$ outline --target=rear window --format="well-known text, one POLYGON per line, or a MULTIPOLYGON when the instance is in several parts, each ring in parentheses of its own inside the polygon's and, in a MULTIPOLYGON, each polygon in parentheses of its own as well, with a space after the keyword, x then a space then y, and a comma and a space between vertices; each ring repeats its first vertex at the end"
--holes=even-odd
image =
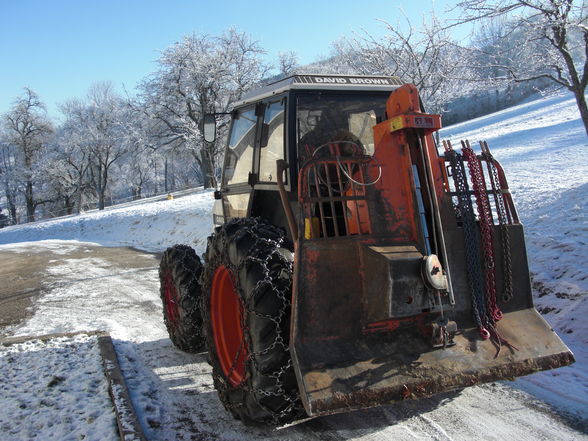
POLYGON ((343 141, 358 143, 365 153, 371 155, 374 151, 373 126, 379 121, 384 120, 385 107, 389 92, 378 94, 303 94, 298 96, 297 103, 297 136, 299 148, 304 156, 328 142, 343 141))

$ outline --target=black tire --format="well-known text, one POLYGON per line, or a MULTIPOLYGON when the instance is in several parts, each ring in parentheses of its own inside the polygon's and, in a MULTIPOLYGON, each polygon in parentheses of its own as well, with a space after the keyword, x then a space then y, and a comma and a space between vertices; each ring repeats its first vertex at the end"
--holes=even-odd
POLYGON ((301 413, 298 388, 288 347, 290 327, 292 273, 292 245, 287 239, 284 231, 259 218, 233 219, 209 236, 202 279, 203 293, 203 318, 207 336, 206 343, 213 370, 214 385, 225 408, 246 424, 284 424, 297 418, 301 413), (233 368, 242 349, 236 352, 230 369, 222 364, 222 351, 218 350, 215 340, 215 327, 211 302, 220 302, 213 299, 213 290, 218 290, 215 275, 228 273, 232 282, 232 294, 240 305, 240 326, 243 342, 242 378, 237 385, 233 368))
POLYGON ((160 294, 163 305, 164 320, 170 338, 174 345, 183 351, 191 353, 197 352, 203 348, 204 344, 201 309, 201 302, 202 292, 199 281, 202 271, 202 265, 200 259, 192 248, 186 245, 174 245, 164 252, 159 266, 160 294))

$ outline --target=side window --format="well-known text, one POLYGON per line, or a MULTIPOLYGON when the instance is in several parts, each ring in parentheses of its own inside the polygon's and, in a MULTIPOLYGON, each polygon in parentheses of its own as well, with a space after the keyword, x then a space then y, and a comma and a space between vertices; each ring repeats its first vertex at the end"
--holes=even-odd
POLYGON ((226 153, 224 176, 223 177, 223 185, 230 185, 247 183, 249 174, 252 168, 256 121, 255 110, 253 106, 239 111, 233 122, 229 140, 229 147, 226 153))
POLYGON ((259 182, 277 182, 276 173, 276 160, 284 158, 284 110, 285 100, 281 100, 269 104, 265 110, 264 123, 268 128, 268 140, 267 145, 261 148, 259 178, 259 182))

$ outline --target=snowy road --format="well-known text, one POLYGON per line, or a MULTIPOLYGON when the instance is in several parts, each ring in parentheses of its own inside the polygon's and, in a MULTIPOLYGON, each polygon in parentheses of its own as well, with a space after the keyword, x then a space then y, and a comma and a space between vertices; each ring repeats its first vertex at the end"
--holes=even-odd
MULTIPOLYGON (((158 287, 156 256, 125 248, 109 248, 69 241, 43 241, 0 246, 0 265, 9 260, 14 263, 19 255, 28 258, 43 255, 47 263, 44 269, 39 269, 42 280, 42 295, 36 302, 34 314, 25 323, 3 330, 11 335, 38 334, 100 329, 111 332, 134 403, 147 436, 153 440, 215 439, 220 440, 370 440, 407 439, 468 440, 472 439, 563 440, 587 439, 585 421, 571 420, 559 415, 545 404, 507 383, 495 383, 416 402, 409 402, 346 414, 319 418, 288 428, 271 431, 246 427, 234 420, 223 408, 214 391, 209 367, 204 355, 187 355, 175 349, 167 337, 162 318, 158 287)), ((27 260, 23 259, 21 265, 23 275, 28 273, 27 260)))

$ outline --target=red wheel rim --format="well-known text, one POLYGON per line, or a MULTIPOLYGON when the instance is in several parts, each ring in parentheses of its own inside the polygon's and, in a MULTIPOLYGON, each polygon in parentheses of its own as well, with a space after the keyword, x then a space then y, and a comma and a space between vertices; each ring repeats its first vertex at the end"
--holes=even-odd
POLYGON ((225 266, 220 266, 216 270, 212 279, 210 309, 212 333, 220 366, 225 376, 233 386, 237 386, 243 382, 245 375, 245 362, 247 354, 247 350, 243 334, 242 325, 243 307, 239 299, 235 286, 232 274, 225 266))
POLYGON ((169 322, 175 329, 179 318, 178 299, 178 295, 177 290, 175 285, 170 271, 167 271, 164 275, 163 280, 164 294, 166 314, 169 322))

